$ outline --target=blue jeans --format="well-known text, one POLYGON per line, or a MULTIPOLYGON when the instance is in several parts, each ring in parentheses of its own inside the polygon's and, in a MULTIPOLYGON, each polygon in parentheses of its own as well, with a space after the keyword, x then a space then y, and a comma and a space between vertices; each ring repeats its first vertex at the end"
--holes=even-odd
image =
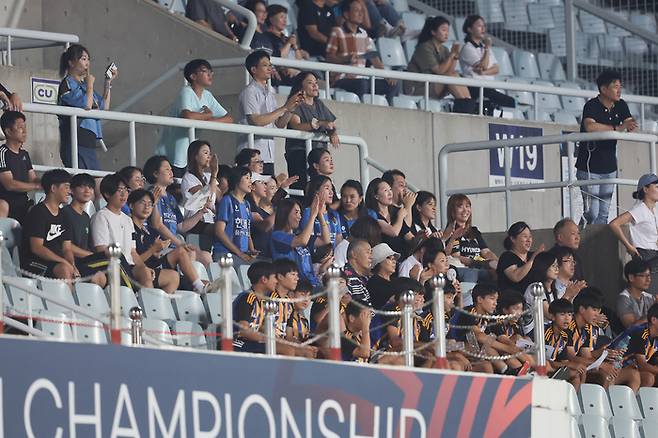
MULTIPOLYGON (((584 217, 588 224, 608 224, 608 215, 611 201, 614 190, 614 184, 602 184, 600 185, 582 186, 580 187, 584 205, 584 217)), ((589 173, 585 171, 577 170, 576 176, 578 180, 612 179, 617 177, 617 171, 605 174, 589 173)))
POLYGON ((388 1, 384 2, 380 5, 376 4, 373 0, 368 0, 366 3, 367 10, 374 30, 376 31, 378 25, 384 20, 387 20, 388 24, 394 27, 401 21, 401 16, 388 1))

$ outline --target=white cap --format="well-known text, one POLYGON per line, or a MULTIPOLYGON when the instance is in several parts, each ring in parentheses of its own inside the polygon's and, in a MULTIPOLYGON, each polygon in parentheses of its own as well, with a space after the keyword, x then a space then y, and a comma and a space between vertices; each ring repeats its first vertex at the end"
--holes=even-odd
POLYGON ((400 254, 392 250, 388 244, 384 243, 377 244, 372 250, 372 266, 374 267, 382 262, 390 256, 395 256, 396 260, 400 258, 400 254))
POLYGON ((267 183, 272 177, 269 175, 265 175, 253 172, 252 171, 251 178, 252 183, 256 182, 260 182, 267 183))

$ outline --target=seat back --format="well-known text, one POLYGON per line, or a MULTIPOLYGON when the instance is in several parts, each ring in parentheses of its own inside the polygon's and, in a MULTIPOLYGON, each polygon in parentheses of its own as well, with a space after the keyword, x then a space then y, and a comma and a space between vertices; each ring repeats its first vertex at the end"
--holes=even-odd
POLYGON ((35 327, 45 333, 50 338, 62 341, 67 341, 69 342, 73 340, 70 325, 66 323, 70 321, 66 315, 61 313, 44 313, 41 315, 44 319, 36 320, 35 327))
POLYGON ((503 48, 493 46, 492 50, 497 61, 499 66, 499 71, 497 76, 504 77, 509 77, 514 76, 514 69, 510 60, 508 52, 503 48))
POLYGON ((378 106, 389 106, 385 96, 379 95, 364 94, 363 97, 363 103, 368 104, 370 104, 378 106))
POLYGON ((141 302, 146 318, 153 318, 168 321, 175 321, 176 317, 172 305, 171 299, 165 292, 160 289, 150 288, 142 288, 138 294, 138 301, 141 302))
MULTIPOLYGON (((234 296, 240 292, 245 288, 241 282, 240 278, 237 273, 235 267, 230 272, 231 278, 232 295, 234 296)), ((217 280, 219 277, 221 272, 221 268, 219 267, 218 263, 214 262, 210 264, 210 271, 211 277, 213 281, 217 280)))
POLYGON ((614 416, 628 418, 632 420, 642 420, 642 415, 636 397, 632 390, 629 387, 621 385, 613 385, 608 388, 608 392, 614 416))
POLYGON ((549 5, 541 3, 532 3, 528 5, 528 12, 530 23, 533 29, 552 29, 556 27, 549 5))
POLYGON ((107 334, 103 326, 103 324, 97 321, 84 321, 78 324, 73 324, 71 328, 73 338, 78 342, 98 344, 108 344, 108 339, 107 334))
POLYGON ((593 415, 584 415, 581 420, 585 434, 584 435, 589 438, 612 438, 608 426, 608 422, 603 418, 599 416, 593 415))
POLYGON ((555 123, 567 125, 578 125, 578 121, 574 115, 568 112, 562 111, 556 111, 554 114, 554 119, 555 123))
POLYGON ((194 292, 181 290, 175 292, 173 301, 177 312, 178 320, 192 322, 206 326, 209 322, 209 318, 200 295, 194 292))
POLYGON ((104 292, 98 285, 90 283, 76 283, 75 289, 76 291, 77 300, 80 306, 96 313, 100 316, 109 317, 110 311, 110 307, 104 292))
POLYGON ((380 37, 377 41, 377 46, 383 65, 394 68, 397 67, 405 67, 407 63, 403 47, 399 39, 397 38, 388 38, 380 37))
POLYGON ((354 93, 346 91, 340 89, 336 89, 335 94, 335 99, 339 102, 356 103, 360 104, 361 102, 358 96, 354 93))
POLYGON ((503 8, 505 19, 505 29, 517 29, 522 30, 530 24, 527 7, 527 2, 523 0, 503 0, 503 8))
POLYGON ((606 34, 606 27, 605 23, 602 19, 580 9, 579 14, 579 19, 581 28, 584 33, 593 34, 606 34))
POLYGON ((146 345, 155 345, 154 339, 163 343, 173 345, 174 343, 170 329, 166 322, 153 318, 145 318, 143 321, 143 340, 146 345))
MULTIPOLYGON (((75 305, 75 301, 73 295, 73 293, 68 285, 63 282, 55 280, 50 281, 48 280, 41 280, 40 282, 41 290, 50 297, 64 303, 64 304, 75 305)), ((59 305, 52 301, 46 299, 45 302, 46 309, 51 312, 62 313, 71 315, 72 311, 69 309, 59 305)))
POLYGON ((416 100, 411 97, 407 96, 393 96, 393 106, 397 108, 418 109, 417 105, 416 100))
POLYGON ((176 345, 184 347, 193 348, 207 349, 206 337, 204 336, 202 328, 198 324, 188 321, 176 321, 173 326, 173 338, 176 345))
POLYGON ((580 399, 584 414, 600 416, 607 420, 612 416, 612 412, 605 389, 602 386, 594 384, 582 384, 580 388, 580 399))
POLYGON ((540 78, 540 74, 535 55, 533 53, 521 50, 514 50, 512 54, 512 58, 515 70, 517 75, 523 78, 536 79, 540 78))
POLYGON ((641 438, 640 431, 637 423, 630 418, 622 417, 617 417, 616 415, 611 418, 611 427, 615 438, 641 438))
POLYGON ((658 388, 653 388, 643 387, 638 390, 638 397, 640 401, 643 414, 644 419, 652 420, 658 423, 658 388))
POLYGON ((502 0, 476 0, 477 10, 479 15, 480 15, 485 19, 486 23, 501 23, 505 22, 505 18, 502 5, 502 0))
POLYGON ((566 80, 566 74, 561 62, 555 55, 548 53, 538 53, 537 58, 541 76, 543 80, 558 81, 562 81, 566 80))
MULTIPOLYGON (((12 307, 13 311, 22 314, 28 314, 28 301, 33 313, 43 311, 46 309, 42 299, 34 295, 28 293, 22 288, 16 285, 8 285, 8 291, 11 297, 12 307)), ((19 285, 23 287, 36 288, 36 281, 32 279, 26 278, 15 277, 11 279, 19 285)))
MULTIPOLYGON (((135 292, 131 289, 125 286, 120 286, 120 299, 121 307, 120 311, 122 316, 129 317, 130 315, 130 310, 134 307, 141 307, 136 297, 135 292)), ((111 306, 111 297, 109 287, 105 289, 105 294, 107 298, 107 303, 111 306)))

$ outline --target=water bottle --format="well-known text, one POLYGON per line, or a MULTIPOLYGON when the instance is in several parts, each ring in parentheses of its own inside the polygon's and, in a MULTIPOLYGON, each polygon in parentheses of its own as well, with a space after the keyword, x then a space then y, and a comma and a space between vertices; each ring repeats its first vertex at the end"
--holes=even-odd
POLYGON ((624 359, 623 357, 627 350, 629 345, 630 337, 629 335, 625 335, 620 341, 616 349, 620 351, 622 353, 622 357, 614 361, 614 368, 617 369, 621 369, 623 366, 624 359))

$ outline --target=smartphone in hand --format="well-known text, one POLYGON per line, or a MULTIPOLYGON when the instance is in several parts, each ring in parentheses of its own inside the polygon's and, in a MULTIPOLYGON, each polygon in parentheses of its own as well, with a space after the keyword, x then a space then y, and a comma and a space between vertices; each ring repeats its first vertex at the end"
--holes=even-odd
POLYGON ((115 63, 113 61, 107 68, 105 74, 106 78, 108 79, 112 79, 117 69, 117 67, 115 63))

